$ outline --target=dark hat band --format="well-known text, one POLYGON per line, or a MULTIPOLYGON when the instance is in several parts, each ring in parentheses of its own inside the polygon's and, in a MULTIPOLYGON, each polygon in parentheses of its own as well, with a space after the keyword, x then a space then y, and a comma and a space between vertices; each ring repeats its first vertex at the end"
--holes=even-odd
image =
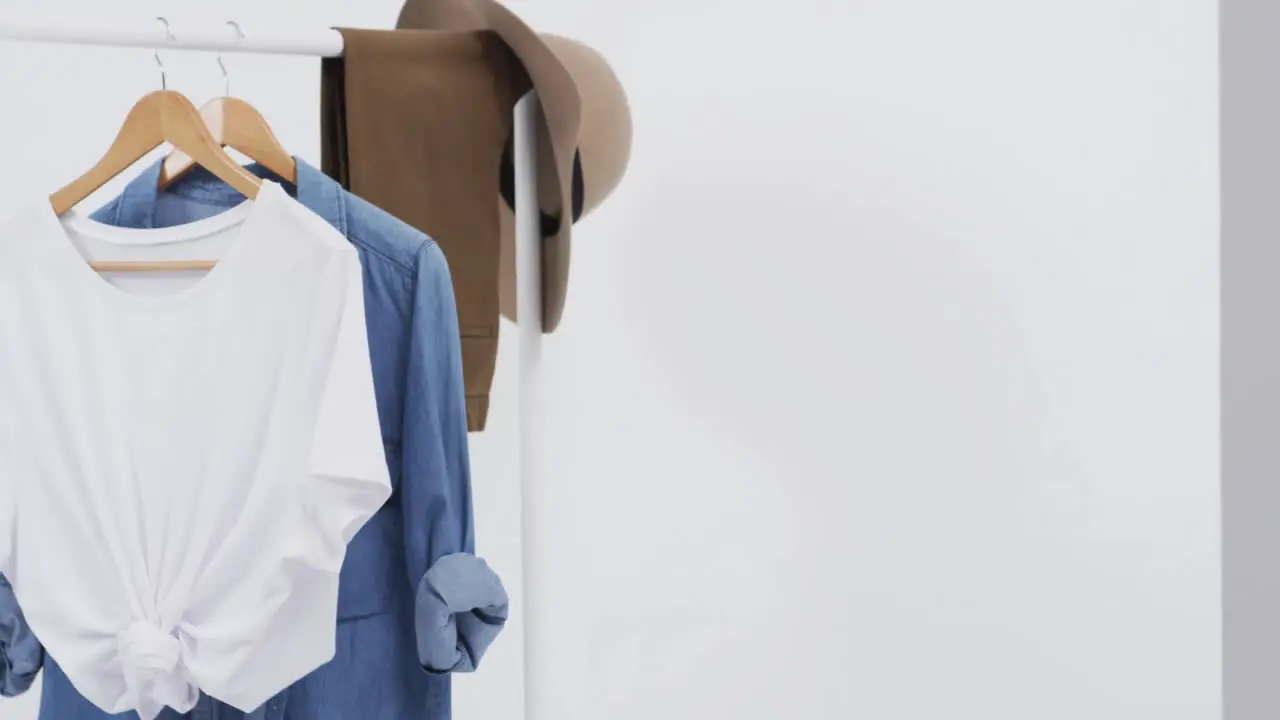
MULTIPOLYGON (((513 143, 509 137, 502 151, 500 170, 500 194, 507 206, 514 211, 515 203, 513 143)), ((581 218, 585 199, 585 187, 579 149, 575 149, 571 186, 571 202, 573 223, 575 223, 581 218)), ((541 233, 544 238, 553 236, 559 232, 561 223, 560 216, 541 212, 541 233)))

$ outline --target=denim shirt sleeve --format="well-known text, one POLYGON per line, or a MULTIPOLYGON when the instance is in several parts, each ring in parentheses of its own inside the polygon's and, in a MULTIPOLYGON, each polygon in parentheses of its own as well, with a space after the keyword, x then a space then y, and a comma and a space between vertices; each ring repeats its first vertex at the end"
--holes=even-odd
POLYGON ((429 673, 472 672, 508 617, 508 599, 499 577, 475 554, 465 400, 457 314, 450 275, 443 252, 429 239, 419 248, 412 307, 413 319, 406 366, 400 492, 404 521, 407 568, 411 583, 416 584, 415 613, 417 645, 420 663, 429 673))
POLYGON ((22 694, 30 688, 43 664, 44 649, 32 633, 19 606, 13 590, 7 579, 0 575, 0 696, 12 697, 22 694))

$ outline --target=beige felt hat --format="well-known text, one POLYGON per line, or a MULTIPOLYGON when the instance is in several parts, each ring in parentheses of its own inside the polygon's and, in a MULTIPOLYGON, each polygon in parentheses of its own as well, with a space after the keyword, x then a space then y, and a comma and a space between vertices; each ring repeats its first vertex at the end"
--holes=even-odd
MULTIPOLYGON (((555 330, 563 314, 568 282, 572 225, 597 207, 615 190, 625 173, 630 155, 633 129, 627 98, 619 80, 602 55, 586 45, 563 37, 537 33, 496 0, 406 0, 396 27, 429 30, 490 30, 501 38, 519 60, 539 98, 545 121, 539 129, 539 202, 542 218, 542 326, 545 333, 555 330)), ((495 189, 503 209, 501 248, 500 302, 503 315, 515 320, 514 232, 510 209, 514 206, 514 176, 510 142, 504 155, 501 187, 495 189)))

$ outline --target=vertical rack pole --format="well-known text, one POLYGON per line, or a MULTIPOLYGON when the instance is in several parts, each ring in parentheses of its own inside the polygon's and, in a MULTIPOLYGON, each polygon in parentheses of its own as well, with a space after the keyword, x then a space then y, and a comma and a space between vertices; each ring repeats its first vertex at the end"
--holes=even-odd
POLYGON ((521 533, 524 706, 524 720, 547 720, 551 717, 549 663, 545 662, 550 610, 544 584, 547 574, 542 564, 548 561, 543 539, 548 516, 543 485, 543 443, 540 435, 542 402, 540 376, 542 342, 541 263, 541 228, 537 181, 536 141, 540 107, 536 93, 530 92, 516 105, 514 123, 515 232, 517 289, 517 322, 519 337, 519 456, 521 511, 521 533))

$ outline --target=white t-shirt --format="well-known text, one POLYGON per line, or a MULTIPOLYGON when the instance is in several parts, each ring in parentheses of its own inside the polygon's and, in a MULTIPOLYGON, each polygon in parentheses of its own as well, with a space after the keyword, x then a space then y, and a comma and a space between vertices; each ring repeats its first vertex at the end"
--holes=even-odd
POLYGON ((108 713, 136 710, 147 720, 167 705, 182 713, 192 708, 200 690, 247 712, 333 657, 339 571, 349 539, 389 497, 390 487, 375 405, 357 253, 340 234, 269 181, 255 200, 203 221, 159 230, 114 229, 74 214, 59 220, 46 201, 34 203, 0 227, 0 563, 35 634, 81 694, 108 713), (208 273, 99 275, 86 259, 220 258, 208 273))

